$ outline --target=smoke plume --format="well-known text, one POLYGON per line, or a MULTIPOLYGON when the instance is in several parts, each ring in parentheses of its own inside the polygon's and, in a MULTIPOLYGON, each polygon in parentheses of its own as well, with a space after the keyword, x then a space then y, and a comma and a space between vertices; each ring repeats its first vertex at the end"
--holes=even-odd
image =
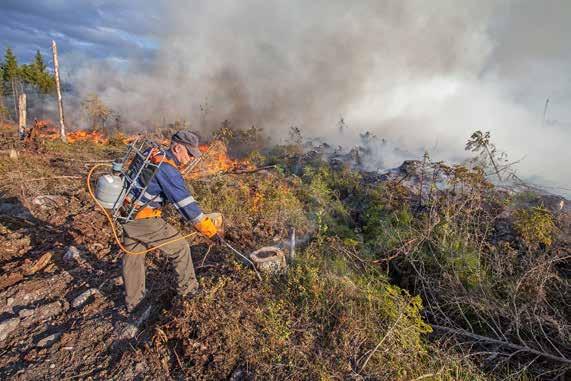
POLYGON ((186 120, 197 130, 211 130, 227 119, 236 127, 262 126, 268 134, 278 140, 286 135, 290 126, 299 126, 307 137, 322 137, 329 142, 349 147, 360 142, 360 134, 367 131, 391 143, 378 148, 378 159, 372 165, 395 166, 409 154, 413 159, 427 150, 434 159, 460 160, 465 158, 464 144, 474 130, 491 131, 493 141, 514 160, 523 159, 518 167, 522 176, 540 183, 571 188, 571 154, 567 146, 571 140, 571 73, 571 51, 567 42, 571 31, 571 3, 565 0, 544 2, 479 0, 475 1, 392 1, 292 0, 196 1, 178 0, 165 2, 152 27, 157 48, 152 58, 131 57, 127 62, 91 62, 75 57, 63 57, 74 63, 70 81, 79 88, 81 97, 94 92, 133 126, 147 126, 163 121, 186 120), (342 131, 337 127, 342 116, 346 124, 342 131), (543 108, 548 97, 550 101, 546 116, 543 108))

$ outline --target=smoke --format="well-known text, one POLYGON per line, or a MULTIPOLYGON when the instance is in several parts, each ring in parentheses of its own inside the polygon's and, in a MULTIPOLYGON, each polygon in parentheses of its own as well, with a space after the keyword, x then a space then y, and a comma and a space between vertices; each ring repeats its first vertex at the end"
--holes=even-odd
POLYGON ((391 142, 379 147, 376 163, 393 166, 412 155, 417 157, 427 150, 434 159, 461 160, 467 156, 462 147, 474 130, 491 131, 493 142, 515 160, 523 159, 518 167, 522 175, 537 182, 571 187, 570 151, 566 147, 571 137, 571 85, 571 52, 567 44, 570 29, 571 3, 564 0, 546 2, 481 0, 475 1, 368 1, 348 2, 340 0, 222 1, 165 1, 153 30, 157 48, 153 58, 132 57, 125 62, 95 62, 76 57, 64 57, 75 66, 69 79, 80 90, 79 98, 95 92, 133 126, 148 126, 162 121, 185 120, 195 129, 211 131, 227 119, 236 127, 262 126, 276 140, 287 135, 290 126, 299 126, 306 136, 321 137, 332 143, 349 147, 361 141, 360 134, 368 131, 391 142), (546 97, 551 99, 546 123, 543 113, 546 97), (342 116, 348 126, 340 132, 338 122, 342 116))

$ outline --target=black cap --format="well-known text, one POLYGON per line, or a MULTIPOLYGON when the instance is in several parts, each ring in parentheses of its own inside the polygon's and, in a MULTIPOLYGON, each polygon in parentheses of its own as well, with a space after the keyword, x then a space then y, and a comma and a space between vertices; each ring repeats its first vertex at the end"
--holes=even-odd
POLYGON ((190 131, 186 131, 182 130, 184 131, 179 131, 174 134, 171 139, 174 142, 184 145, 187 149, 190 154, 195 157, 200 157, 202 154, 199 149, 199 137, 197 134, 190 131))

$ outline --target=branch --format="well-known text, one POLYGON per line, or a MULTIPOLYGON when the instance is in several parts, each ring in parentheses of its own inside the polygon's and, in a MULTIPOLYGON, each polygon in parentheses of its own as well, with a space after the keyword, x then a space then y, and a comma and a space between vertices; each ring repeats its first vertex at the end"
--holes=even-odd
POLYGON ((539 351, 529 347, 516 344, 509 342, 491 338, 489 337, 483 336, 466 331, 462 329, 455 329, 433 324, 432 325, 433 328, 446 332, 471 338, 481 342, 496 344, 507 347, 513 349, 517 351, 530 353, 550 359, 554 361, 561 362, 567 364, 571 364, 571 360, 565 357, 556 356, 549 353, 539 351))

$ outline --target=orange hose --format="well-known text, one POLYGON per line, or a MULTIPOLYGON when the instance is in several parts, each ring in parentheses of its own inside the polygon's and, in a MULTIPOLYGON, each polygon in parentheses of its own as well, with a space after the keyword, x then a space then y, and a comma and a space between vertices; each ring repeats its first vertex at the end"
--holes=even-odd
POLYGON ((190 233, 174 239, 168 241, 158 245, 142 251, 138 251, 134 252, 129 250, 124 247, 119 238, 115 224, 112 217, 109 213, 103 206, 96 198, 91 185, 91 177, 95 169, 99 167, 107 166, 111 166, 111 164, 103 163, 105 164, 96 164, 89 172, 87 176, 87 186, 89 193, 91 197, 100 208, 104 214, 107 218, 112 229, 113 235, 117 244, 124 253, 131 255, 141 255, 159 248, 171 243, 184 239, 188 238, 197 234, 196 232, 190 233))

